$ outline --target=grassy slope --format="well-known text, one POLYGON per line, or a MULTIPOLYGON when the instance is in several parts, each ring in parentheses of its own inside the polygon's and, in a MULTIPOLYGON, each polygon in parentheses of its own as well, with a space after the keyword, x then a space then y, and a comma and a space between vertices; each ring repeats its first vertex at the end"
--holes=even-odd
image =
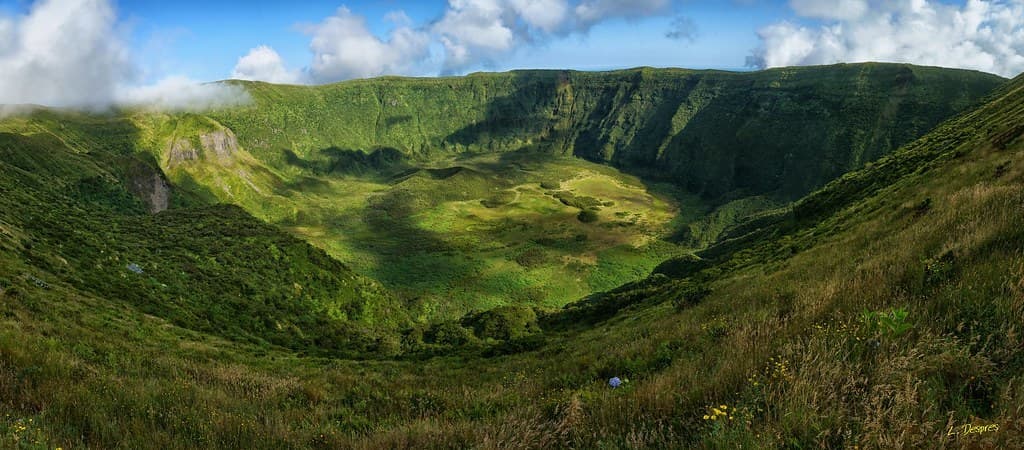
MULTIPOLYGON (((238 149, 230 158, 168 163, 167 151, 157 155, 170 179, 184 190, 197 191, 215 201, 241 205, 261 219, 279 225, 351 265, 356 271, 380 282, 407 300, 415 317, 426 319, 459 317, 472 308, 483 309, 510 303, 557 307, 599 289, 606 289, 641 277, 662 260, 686 250, 661 240, 677 207, 674 198, 650 193, 640 180, 607 167, 577 159, 538 154, 486 155, 435 162, 422 168, 404 166, 379 172, 327 175, 312 173, 291 176, 258 163, 245 149, 238 149), (582 205, 565 205, 556 196, 571 192, 605 202, 598 223, 582 224, 576 218, 582 205), (564 189, 542 189, 543 181, 565 182, 564 189)), ((193 135, 216 131, 216 123, 206 122, 196 131, 187 131, 195 117, 163 117, 146 115, 133 118, 152 134, 193 135)), ((699 214, 705 209, 699 200, 685 206, 699 214)))
MULTIPOLYGON (((133 176, 148 166, 145 154, 135 154, 131 124, 117 117, 63 118, 41 111, 30 118, 6 120, 0 133, 0 177, 5 259, 28 265, 20 269, 6 268, 2 276, 5 286, 27 283, 34 289, 42 289, 36 282, 48 284, 65 283, 80 291, 127 304, 186 328, 238 340, 315 352, 347 354, 373 348, 376 337, 368 327, 395 328, 405 320, 392 297, 377 284, 359 276, 318 249, 256 219, 235 206, 219 206, 176 209, 156 215, 146 214, 144 205, 126 190, 133 176), (136 275, 127 267, 134 263, 144 271, 136 275), (104 140, 108 145, 89 145, 88 139, 104 140), (103 130, 109 134, 95 137, 85 133, 103 130), (82 134, 67 129, 82 124, 82 134)), ((174 198, 174 203, 189 204, 190 198, 174 198)))
POLYGON ((255 100, 254 105, 211 114, 221 123, 237 132, 244 146, 260 159, 281 170, 298 165, 288 152, 308 163, 328 168, 348 152, 393 149, 408 157, 432 159, 465 152, 488 153, 538 147, 557 154, 570 154, 614 164, 633 172, 654 169, 658 176, 713 198, 737 189, 795 198, 914 139, 1004 81, 999 77, 976 72, 890 64, 873 63, 784 69, 747 73, 648 68, 610 72, 530 71, 425 79, 382 78, 311 87, 245 83, 255 100))
MULTIPOLYGON (((1024 234, 1020 209, 1024 201, 1024 77, 1000 89, 989 104, 953 120, 891 156, 835 182, 800 203, 803 213, 769 223, 770 231, 715 251, 714 266, 683 280, 655 277, 540 319, 543 346, 531 352, 480 359, 479 353, 417 361, 355 362, 303 358, 194 333, 142 314, 134 305, 99 298, 60 282, 39 290, 24 279, 7 279, 0 300, 0 398, 9 412, 0 425, 7 442, 100 447, 357 447, 683 447, 728 448, 760 446, 899 448, 944 447, 1016 448, 1024 445, 1023 343, 1019 328, 1024 318, 1024 234), (906 308, 911 330, 898 334, 860 317, 864 308, 874 311, 906 308), (999 431, 958 437, 946 435, 949 425, 997 423, 999 431), (610 391, 604 381, 611 375, 628 376, 626 387, 610 391), (703 420, 722 404, 734 419, 703 420), (694 287, 710 288, 711 294, 701 299, 694 287)), ((7 272, 29 269, 6 236, 2 261, 7 272)))
POLYGON ((886 64, 858 64, 745 73, 642 69, 601 73, 530 71, 430 79, 382 78, 311 87, 245 83, 255 104, 202 116, 138 114, 132 118, 140 130, 142 146, 152 152, 172 181, 206 199, 240 205, 259 218, 284 227, 401 295, 420 319, 454 318, 471 309, 508 304, 558 306, 585 295, 640 278, 662 260, 714 242, 720 233, 747 215, 778 205, 882 155, 931 128, 1001 82, 1000 78, 975 72, 886 64), (168 149, 180 138, 199 148, 201 134, 233 129, 241 145, 231 158, 172 163, 168 149), (574 219, 579 211, 533 189, 543 181, 571 181, 575 194, 617 203, 594 224, 585 225, 574 219), (452 176, 397 176, 415 169, 474 169, 452 176), (544 155, 574 155, 640 175, 642 181, 571 158, 561 159, 544 155), (515 200, 489 208, 478 207, 504 195, 515 200), (602 186, 641 186, 649 192, 606 188, 602 186))

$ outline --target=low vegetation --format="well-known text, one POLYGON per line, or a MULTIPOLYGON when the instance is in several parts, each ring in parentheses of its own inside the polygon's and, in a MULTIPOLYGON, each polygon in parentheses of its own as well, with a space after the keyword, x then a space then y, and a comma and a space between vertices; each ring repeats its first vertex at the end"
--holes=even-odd
MULTIPOLYGON (((528 166, 511 154, 466 156, 443 164, 396 167, 383 151, 367 172, 326 176, 302 169, 282 169, 250 153, 242 131, 235 160, 166 172, 174 184, 169 210, 154 215, 127 187, 139 168, 167 164, 144 145, 158 127, 140 127, 142 116, 65 117, 49 112, 0 122, 0 444, 17 448, 779 448, 1024 448, 1024 346, 1020 326, 1024 321, 1024 134, 1024 78, 1017 78, 931 132, 791 203, 773 197, 760 206, 708 198, 690 210, 685 194, 596 165, 556 157, 528 166), (527 283, 511 289, 521 300, 465 305, 440 314, 391 285, 386 270, 360 261, 361 257, 399 254, 436 272, 452 274, 451 260, 425 258, 472 248, 486 255, 496 274, 514 267, 518 274, 596 266, 579 301, 545 303, 551 292, 527 283), (686 227, 695 241, 713 240, 695 249, 657 239, 656 228, 670 234, 686 227), (600 209, 570 207, 547 193, 563 191, 600 201, 600 209), (239 170, 270 199, 258 207, 239 170), (541 216, 556 220, 531 231, 501 217, 533 223, 541 216), (325 200, 351 185, 364 187, 333 205, 325 200), (505 191, 517 198, 491 208, 481 203, 505 191), (344 249, 373 232, 361 253, 344 249), (353 240, 329 244, 350 225, 353 240), (583 224, 575 216, 590 210, 599 220, 583 224), (390 231, 409 234, 396 245, 385 238, 390 231), (208 204, 232 197, 245 208, 208 204), (985 431, 966 434, 964 424, 985 431), (357 217, 339 215, 350 206, 357 217), (557 178, 556 188, 539 186, 557 178)), ((412 278, 409 285, 428 293, 433 280, 412 278)), ((198 119, 189 126, 205 133, 217 125, 198 119)), ((259 85, 269 93, 293 89, 259 85)))

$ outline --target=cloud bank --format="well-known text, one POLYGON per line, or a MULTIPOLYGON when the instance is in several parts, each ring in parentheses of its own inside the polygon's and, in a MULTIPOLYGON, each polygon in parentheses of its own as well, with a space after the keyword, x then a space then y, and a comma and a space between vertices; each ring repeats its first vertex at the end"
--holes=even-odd
POLYGON ((209 83, 201 83, 183 76, 171 76, 163 79, 154 84, 147 85, 123 87, 118 90, 114 103, 119 105, 153 109, 164 111, 200 111, 220 107, 238 106, 248 103, 251 99, 242 87, 223 84, 209 83))
POLYGON ((4 74, 0 77, 0 102, 8 104, 34 103, 58 106, 94 106, 107 104, 115 92, 115 80, 126 79, 133 74, 126 49, 115 36, 116 15, 108 2, 101 0, 48 0, 36 3, 25 17, 0 19, 0 65, 4 74))
POLYGON ((13 105, 26 104, 93 109, 104 109, 116 104, 161 106, 178 109, 192 105, 213 106, 224 101, 237 102, 245 99, 238 97, 239 91, 228 86, 198 84, 179 77, 171 77, 151 86, 141 86, 137 81, 140 72, 131 58, 117 26, 117 15, 109 0, 40 0, 33 4, 26 15, 15 17, 0 17, 0 104, 13 105))
POLYGON ((521 47, 555 37, 562 37, 574 33, 585 33, 596 24, 613 19, 636 19, 670 13, 672 2, 668 0, 587 0, 571 3, 567 0, 449 0, 447 9, 442 18, 433 24, 430 31, 439 38, 445 49, 445 55, 442 73, 453 73, 493 61, 521 47))
MULTIPOLYGON (((413 74, 423 71, 424 66, 435 63, 442 74, 458 73, 473 67, 485 66, 525 46, 532 45, 554 38, 585 33, 596 24, 613 19, 635 19, 672 13, 672 0, 448 0, 445 10, 435 21, 414 26, 404 12, 396 11, 387 16, 396 26, 385 39, 379 38, 368 29, 364 18, 343 7, 319 24, 304 27, 304 31, 312 36, 310 46, 312 61, 295 80, 299 82, 323 83, 390 74, 413 74), (438 64, 431 52, 431 46, 437 44, 443 51, 438 64)), ((276 82, 288 71, 272 49, 261 45, 241 59, 233 72, 236 78, 276 82)), ((692 40, 692 28, 670 31, 672 37, 692 40)))
POLYGON ((314 82, 328 82, 344 79, 369 77, 387 73, 405 73, 417 62, 429 55, 430 38, 424 31, 416 30, 400 23, 407 21, 399 16, 393 16, 399 24, 389 35, 387 40, 380 39, 369 30, 363 17, 354 14, 345 7, 341 7, 335 15, 318 24, 307 27, 305 31, 312 36, 310 48, 314 55, 312 62, 309 68, 309 74, 314 82))
POLYGON ((249 53, 238 60, 230 78, 242 80, 256 80, 282 84, 296 84, 302 81, 302 72, 288 70, 279 54, 268 46, 262 45, 252 49, 249 53))
POLYGON ((775 23, 758 31, 761 45, 747 61, 750 65, 762 68, 847 62, 884 61, 974 69, 1010 77, 1024 72, 1024 0, 968 0, 962 5, 951 5, 932 0, 790 0, 790 6, 799 16, 824 20, 820 26, 801 25, 790 22, 775 23))

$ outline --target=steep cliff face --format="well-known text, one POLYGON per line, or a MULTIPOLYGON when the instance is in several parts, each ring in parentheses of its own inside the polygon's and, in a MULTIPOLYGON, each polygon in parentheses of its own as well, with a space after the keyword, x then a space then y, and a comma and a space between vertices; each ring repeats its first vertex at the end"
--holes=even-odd
POLYGON ((957 70, 874 63, 785 69, 748 73, 647 68, 613 72, 529 71, 434 79, 381 78, 314 87, 278 86, 259 83, 245 84, 256 100, 252 106, 220 112, 213 117, 236 133, 242 145, 263 161, 280 168, 294 167, 287 155, 322 161, 333 167, 330 149, 369 151, 384 149, 396 150, 410 158, 431 159, 458 153, 501 152, 531 147, 601 161, 650 177, 671 181, 712 199, 734 191, 772 194, 791 200, 914 139, 976 101, 1005 80, 993 75, 957 70))
POLYGON ((200 141, 205 152, 213 158, 220 160, 226 160, 231 158, 233 154, 238 148, 237 139, 230 130, 218 130, 200 135, 200 141))
POLYGON ((170 186, 159 171, 146 168, 149 170, 141 170, 132 175, 128 187, 129 191, 136 195, 147 207, 150 213, 155 214, 167 210, 169 206, 170 194, 170 186))
POLYGON ((199 146, 195 146, 191 138, 195 136, 181 137, 171 139, 167 146, 167 166, 174 167, 192 161, 197 161, 203 158, 221 163, 229 162, 234 154, 239 149, 237 139, 230 130, 220 129, 198 134, 199 146))
POLYGON ((172 141, 168 146, 167 153, 168 157, 167 162, 167 166, 176 166, 189 161, 194 161, 198 160, 200 155, 198 149, 192 146, 191 142, 187 139, 179 138, 172 141))

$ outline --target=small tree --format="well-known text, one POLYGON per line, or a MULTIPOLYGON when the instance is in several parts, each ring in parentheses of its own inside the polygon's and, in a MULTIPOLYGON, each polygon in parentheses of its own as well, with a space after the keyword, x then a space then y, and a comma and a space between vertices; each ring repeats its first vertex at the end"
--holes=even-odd
POLYGON ((599 218, 597 213, 595 211, 587 209, 580 212, 577 217, 578 220, 583 223, 590 223, 598 221, 599 218))

